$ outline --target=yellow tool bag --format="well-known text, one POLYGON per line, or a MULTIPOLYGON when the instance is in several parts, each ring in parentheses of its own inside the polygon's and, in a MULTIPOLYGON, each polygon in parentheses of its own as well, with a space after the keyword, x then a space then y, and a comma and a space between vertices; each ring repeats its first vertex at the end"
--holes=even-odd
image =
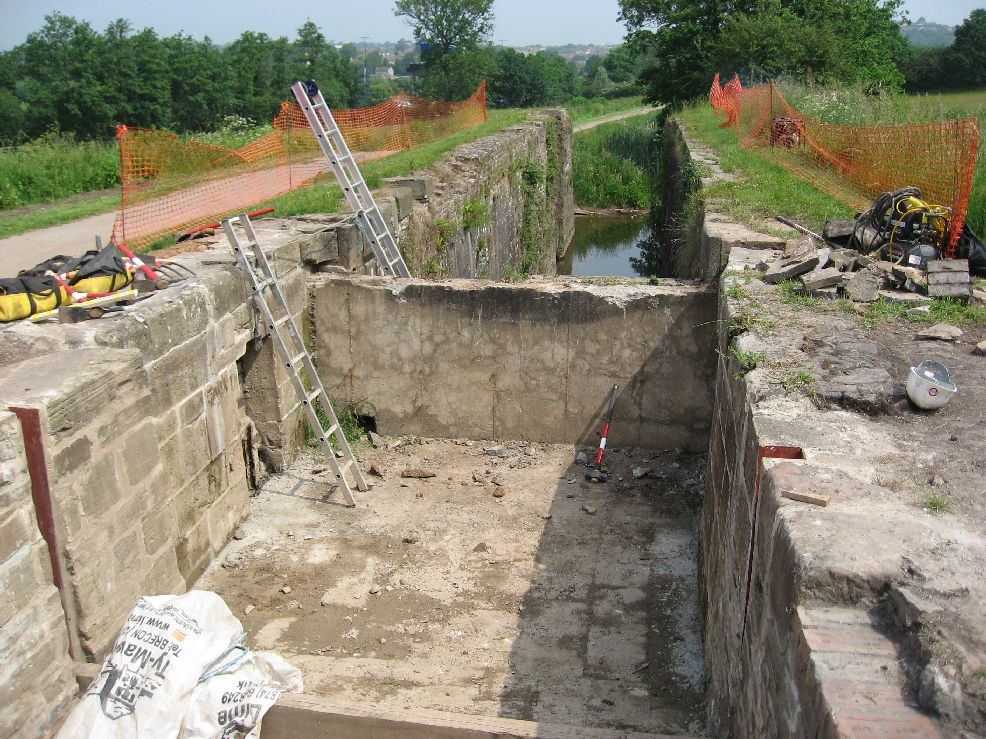
POLYGON ((103 294, 113 292, 129 285, 133 280, 133 274, 126 266, 122 255, 115 245, 111 244, 99 251, 90 251, 78 259, 70 260, 64 264, 61 273, 68 275, 68 283, 75 292, 103 294))
POLYGON ((0 323, 26 318, 36 313, 52 310, 72 302, 71 298, 66 291, 53 276, 24 276, 13 278, 0 279, 0 323))

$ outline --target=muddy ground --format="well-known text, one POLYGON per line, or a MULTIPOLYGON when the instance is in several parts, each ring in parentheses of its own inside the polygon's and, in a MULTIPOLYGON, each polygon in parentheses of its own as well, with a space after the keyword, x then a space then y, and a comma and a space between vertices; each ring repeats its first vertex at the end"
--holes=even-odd
POLYGON ((569 724, 669 733, 704 731, 703 674, 696 573, 697 524, 706 458, 669 451, 613 450, 606 485, 588 482, 571 446, 385 438, 379 448, 359 449, 364 471, 373 466, 383 474, 352 510, 339 505, 338 492, 328 496, 323 461, 306 453, 290 471, 269 480, 252 503, 251 516, 219 561, 195 585, 221 593, 242 622, 254 647, 276 650, 303 670, 306 693, 394 708, 414 707, 569 724), (400 475, 410 467, 436 473, 432 479, 405 479, 400 475))

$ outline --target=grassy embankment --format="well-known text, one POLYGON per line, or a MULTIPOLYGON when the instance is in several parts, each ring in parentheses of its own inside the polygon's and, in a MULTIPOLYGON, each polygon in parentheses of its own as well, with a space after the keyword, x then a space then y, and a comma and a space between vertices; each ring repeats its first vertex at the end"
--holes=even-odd
MULTIPOLYGON (((791 233, 771 223, 774 215, 784 215, 818 230, 830 218, 850 217, 856 212, 856 208, 819 190, 774 162, 740 147, 733 130, 719 128, 719 123, 707 101, 701 100, 686 108, 680 115, 681 120, 698 139, 715 149, 724 170, 737 176, 739 181, 716 183, 705 190, 706 197, 718 198, 723 208, 751 227, 783 234, 791 233)), ((812 89, 785 85, 782 91, 795 108, 807 115, 828 122, 863 126, 937 122, 969 116, 977 120, 981 137, 986 136, 986 91, 943 95, 886 95, 879 97, 867 96, 862 91, 849 88, 812 89)), ((986 230, 986 141, 981 140, 968 218, 971 227, 981 234, 986 230)))
MULTIPOLYGON (((715 198, 718 206, 751 227, 785 236, 793 232, 778 228, 773 216, 784 215, 817 230, 830 218, 853 217, 855 208, 822 192, 777 164, 741 147, 732 130, 721 128, 707 101, 699 101, 683 110, 678 117, 696 138, 713 149, 724 171, 735 175, 736 181, 713 183, 701 192, 705 199, 715 198)), ((932 96, 891 96, 875 99, 853 90, 811 91, 797 88, 784 93, 797 109, 818 119, 850 125, 880 125, 943 121, 968 116, 977 119, 981 137, 986 133, 986 91, 932 96)), ((951 300, 934 300, 929 315, 907 315, 907 305, 881 299, 864 309, 861 321, 868 326, 885 319, 919 323, 945 321, 961 323, 986 321, 986 311, 951 300)), ((968 219, 972 227, 981 235, 986 229, 986 157, 981 138, 968 219)), ((848 301, 829 302, 798 294, 793 282, 782 285, 783 301, 794 306, 856 313, 856 308, 848 301)), ((735 286, 736 297, 743 293, 742 286, 735 286)))
MULTIPOLYGON (((119 157, 116 142, 75 142, 69 137, 50 135, 26 145, 0 151, 0 238, 112 211, 119 207, 119 195, 87 197, 83 194, 119 186, 119 157)), ((481 126, 406 152, 401 152, 362 168, 372 187, 382 177, 399 175, 427 166, 455 146, 489 134, 523 119, 527 111, 490 109, 488 122, 481 126)), ((323 187, 315 187, 277 199, 276 204, 285 216, 324 209, 328 203, 338 202, 338 193, 327 193, 323 187)), ((578 101, 569 108, 574 121, 581 122, 614 114, 641 106, 640 97, 627 99, 578 101)), ((197 140, 234 149, 270 131, 268 125, 233 131, 223 131, 194 136, 197 140)))

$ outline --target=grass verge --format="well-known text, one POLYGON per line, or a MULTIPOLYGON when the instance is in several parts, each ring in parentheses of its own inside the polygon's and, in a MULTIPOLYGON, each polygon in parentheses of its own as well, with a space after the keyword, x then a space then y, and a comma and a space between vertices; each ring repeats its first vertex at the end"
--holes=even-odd
POLYGON ((793 232, 774 221, 774 216, 781 215, 819 231, 830 218, 851 218, 856 213, 849 205, 817 189, 780 166, 742 148, 733 130, 721 128, 707 100, 689 105, 677 115, 682 123, 695 138, 716 151, 719 164, 725 172, 736 176, 736 181, 719 181, 708 186, 702 191, 707 201, 715 201, 716 207, 729 213, 751 228, 789 238, 793 232))
POLYGON ((8 215, 0 212, 0 238, 5 238, 38 229, 50 227, 117 210, 120 202, 120 195, 110 195, 82 201, 77 201, 61 204, 57 203, 30 213, 19 213, 8 215))

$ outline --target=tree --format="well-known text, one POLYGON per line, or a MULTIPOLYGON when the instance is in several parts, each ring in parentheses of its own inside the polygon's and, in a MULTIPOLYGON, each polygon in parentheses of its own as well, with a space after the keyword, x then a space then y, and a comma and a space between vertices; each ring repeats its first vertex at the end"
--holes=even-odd
POLYGON ((52 128, 74 132, 85 138, 104 138, 112 135, 114 124, 109 93, 102 78, 102 40, 88 24, 57 12, 45 17, 45 24, 41 30, 30 34, 25 42, 14 50, 19 71, 15 92, 26 105, 28 135, 34 137, 52 128))
POLYGON ((634 81, 639 71, 639 65, 637 56, 627 44, 614 47, 601 62, 610 80, 617 85, 634 81))
POLYGON ((492 65, 492 53, 477 54, 482 44, 486 42, 493 28, 493 0, 396 0, 395 13, 408 19, 412 27, 415 40, 419 43, 424 71, 422 82, 423 88, 446 100, 461 98, 466 87, 475 87, 492 65))
POLYGON ((901 0, 716 0, 700 3, 689 0, 620 0, 622 18, 627 24, 630 50, 646 57, 641 79, 647 86, 649 101, 677 105, 707 92, 713 72, 720 71, 724 75, 756 69, 768 75, 784 72, 806 79, 853 82, 879 82, 895 88, 903 81, 896 63, 905 56, 906 45, 899 28, 901 0))
POLYGON ((232 73, 221 50, 207 37, 199 41, 183 34, 178 34, 163 40, 166 54, 172 108, 173 126, 180 132, 199 132, 211 130, 234 108, 233 98, 232 73))
POLYGON ((356 69, 342 57, 335 47, 328 43, 318 27, 309 20, 298 29, 296 40, 290 46, 288 75, 292 82, 298 80, 316 80, 329 107, 349 107, 355 104, 358 94, 358 77, 356 69))
POLYGON ((961 80, 961 87, 972 88, 986 86, 986 10, 976 9, 955 31, 955 38, 948 54, 948 64, 953 80, 961 80))
POLYGON ((488 101, 494 107, 504 108, 513 107, 532 107, 544 101, 547 93, 546 83, 542 69, 532 62, 531 58, 511 48, 498 48, 494 55, 494 68, 489 80, 488 101))
POLYGON ((290 50, 288 40, 283 37, 272 39, 267 34, 247 31, 222 51, 231 72, 233 93, 235 104, 230 112, 250 119, 255 122, 272 120, 292 83, 287 65, 290 50))
POLYGON ((153 30, 148 27, 135 35, 128 20, 118 19, 110 24, 104 32, 100 53, 102 57, 101 67, 104 75, 108 101, 112 109, 112 117, 115 122, 144 127, 168 127, 172 125, 171 95, 166 46, 153 30))

